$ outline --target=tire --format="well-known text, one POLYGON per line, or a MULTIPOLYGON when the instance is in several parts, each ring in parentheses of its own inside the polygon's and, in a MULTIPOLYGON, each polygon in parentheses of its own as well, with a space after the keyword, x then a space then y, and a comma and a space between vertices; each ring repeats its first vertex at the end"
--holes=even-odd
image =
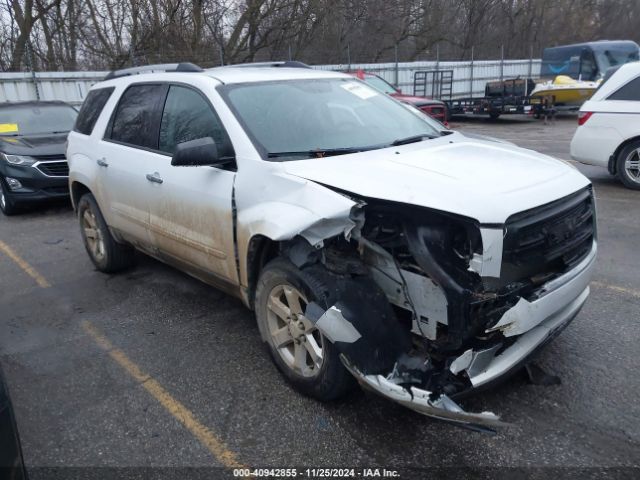
POLYGON ((5 185, 4 180, 0 178, 0 210, 7 216, 11 216, 17 213, 18 207, 16 203, 8 194, 8 189, 5 185))
POLYGON ((355 385, 355 381, 342 364, 338 352, 332 343, 322 336, 309 320, 304 319, 304 315, 298 315, 296 320, 295 311, 305 312, 305 304, 314 301, 326 308, 328 304, 329 289, 323 283, 319 265, 300 270, 290 262, 282 258, 277 258, 267 264, 261 273, 256 289, 255 309, 257 321, 262 338, 266 344, 276 366, 291 385, 303 394, 322 401, 329 401, 342 397, 355 385), (289 322, 276 314, 273 307, 269 307, 270 299, 280 298, 280 303, 294 317, 289 322), (311 353, 317 347, 321 347, 322 359, 318 367, 311 353), (282 333, 286 328, 289 339, 285 339, 285 334, 275 337, 272 333, 277 327, 282 333), (298 349, 302 349, 304 356, 304 362, 296 361, 298 349), (300 309, 295 308, 295 303, 289 300, 298 294, 300 309), (290 308, 290 303, 294 303, 294 309, 290 308), (277 338, 282 342, 279 348, 277 338), (301 363, 305 366, 300 368, 301 363))
POLYGON ((616 170, 618 178, 626 187, 631 189, 640 190, 640 141, 636 140, 625 146, 618 154, 616 161, 616 170))
POLYGON ((489 116, 490 119, 492 120, 496 120, 500 117, 500 113, 495 111, 490 111, 489 116))
POLYGON ((88 193, 82 196, 78 204, 78 216, 83 242, 91 260, 98 270, 105 273, 113 273, 131 267, 134 263, 134 251, 133 247, 116 242, 111 233, 92 194, 88 193))

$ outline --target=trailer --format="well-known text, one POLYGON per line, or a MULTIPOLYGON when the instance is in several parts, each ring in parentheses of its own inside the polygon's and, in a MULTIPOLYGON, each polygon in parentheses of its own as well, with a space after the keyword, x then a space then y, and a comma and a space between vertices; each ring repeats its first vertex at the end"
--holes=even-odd
POLYGON ((449 117, 459 115, 487 115, 494 119, 504 114, 527 114, 533 112, 536 116, 540 114, 541 105, 530 102, 530 95, 535 86, 534 80, 530 78, 516 78, 486 82, 484 96, 480 97, 474 97, 452 98, 453 70, 434 70, 432 71, 419 71, 414 74, 414 93, 442 100, 447 104, 449 117))

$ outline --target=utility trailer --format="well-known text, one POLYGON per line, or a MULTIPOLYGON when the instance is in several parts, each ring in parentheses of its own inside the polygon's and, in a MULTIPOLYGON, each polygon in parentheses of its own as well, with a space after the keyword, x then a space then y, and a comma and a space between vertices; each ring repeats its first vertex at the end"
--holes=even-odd
POLYGON ((501 115, 506 114, 525 114, 530 112, 532 108, 529 95, 535 86, 535 82, 529 78, 524 79, 519 78, 500 81, 493 81, 486 84, 484 97, 472 97, 453 99, 447 101, 451 115, 476 114, 483 115, 487 115, 491 118, 497 118, 501 115))
POLYGON ((530 78, 516 78, 499 81, 491 81, 486 83, 484 97, 474 97, 452 98, 453 70, 436 70, 434 71, 419 71, 414 74, 414 93, 438 99, 447 103, 449 116, 470 114, 487 115, 492 118, 496 118, 504 114, 528 114, 533 109, 534 113, 539 114, 540 105, 530 103, 530 95, 535 86, 535 82, 530 78))

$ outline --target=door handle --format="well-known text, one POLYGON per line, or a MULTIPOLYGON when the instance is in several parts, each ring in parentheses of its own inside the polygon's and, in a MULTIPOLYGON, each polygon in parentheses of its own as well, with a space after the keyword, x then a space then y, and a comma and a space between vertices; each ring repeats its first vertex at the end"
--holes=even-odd
POLYGON ((101 167, 108 167, 109 164, 106 162, 106 158, 103 157, 103 158, 97 160, 96 163, 101 167))
POLYGON ((158 183, 160 184, 164 182, 163 181, 158 172, 154 172, 153 174, 146 174, 146 178, 151 182, 158 183))

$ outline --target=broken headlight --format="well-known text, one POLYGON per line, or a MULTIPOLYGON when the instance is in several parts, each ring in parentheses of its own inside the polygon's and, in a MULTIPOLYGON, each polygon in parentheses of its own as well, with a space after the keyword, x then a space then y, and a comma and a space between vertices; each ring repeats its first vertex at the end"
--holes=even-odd
MULTIPOLYGON (((482 253, 482 243, 479 225, 470 219, 443 213, 429 211, 418 217, 413 217, 405 223, 405 230, 413 255, 424 255, 427 250, 433 260, 447 271, 450 275, 468 277, 468 266, 475 253, 482 253), (418 248, 417 243, 423 244, 418 248)), ((419 264, 419 259, 415 257, 419 264)))

